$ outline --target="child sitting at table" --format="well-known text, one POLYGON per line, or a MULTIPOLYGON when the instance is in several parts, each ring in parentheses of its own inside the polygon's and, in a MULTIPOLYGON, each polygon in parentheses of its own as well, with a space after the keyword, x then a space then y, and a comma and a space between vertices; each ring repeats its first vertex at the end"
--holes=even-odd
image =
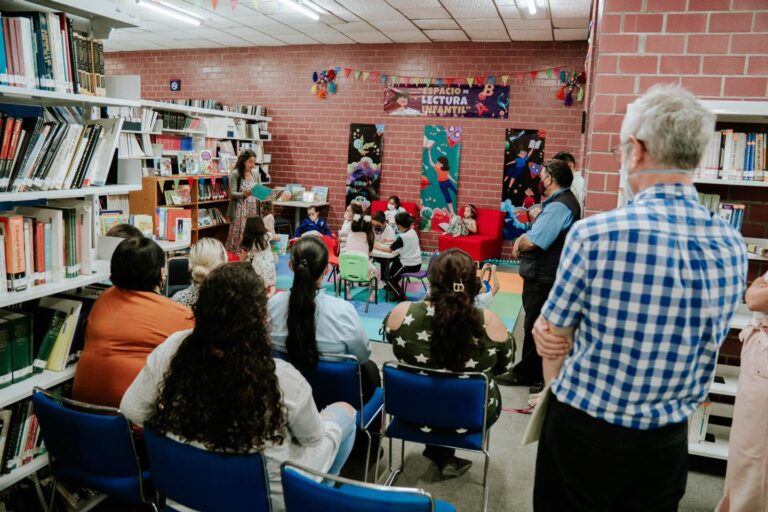
MULTIPOLYGON (((378 277, 376 267, 370 259, 370 253, 374 247, 374 237, 371 222, 371 216, 359 213, 355 213, 352 218, 350 234, 347 237, 347 244, 342 252, 362 254, 368 259, 368 278, 378 277)), ((376 293, 372 289, 370 293, 376 293)))
POLYGON ((395 218, 397 214, 406 211, 401 205, 399 197, 394 195, 388 199, 387 210, 385 213, 386 218, 388 223, 393 230, 397 230, 395 218))
POLYGON ((318 235, 324 235, 331 236, 331 232, 329 228, 326 220, 320 217, 317 207, 313 206, 308 206, 307 211, 308 217, 301 222, 296 228, 294 234, 294 238, 298 238, 307 233, 314 232, 318 235))
POLYGON ((378 210, 372 217, 372 224, 375 242, 378 242, 384 244, 391 244, 396 238, 395 232, 388 223, 384 212, 378 210))
POLYGON ((388 274, 386 285, 394 294, 398 301, 408 300, 400 284, 401 277, 404 273, 417 272, 422 268, 421 252, 418 235, 411 227, 413 223, 413 217, 407 212, 400 212, 394 217, 400 235, 389 247, 379 243, 375 244, 376 249, 386 252, 393 252, 397 251, 398 255, 392 262, 388 274))

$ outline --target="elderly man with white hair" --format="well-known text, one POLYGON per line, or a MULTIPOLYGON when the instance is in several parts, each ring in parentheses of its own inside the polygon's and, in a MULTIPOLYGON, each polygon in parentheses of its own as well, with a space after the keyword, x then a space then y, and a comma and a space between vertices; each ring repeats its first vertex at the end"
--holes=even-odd
POLYGON ((675 511, 685 491, 687 471, 687 419, 705 399, 715 371, 717 353, 744 291, 747 266, 746 249, 738 231, 699 204, 691 179, 714 129, 714 116, 687 91, 675 86, 657 86, 628 106, 615 154, 621 161, 621 182, 630 202, 627 207, 589 217, 572 227, 559 265, 556 282, 534 328, 535 341, 552 384, 537 454, 533 510, 606 511, 618 510, 675 511))

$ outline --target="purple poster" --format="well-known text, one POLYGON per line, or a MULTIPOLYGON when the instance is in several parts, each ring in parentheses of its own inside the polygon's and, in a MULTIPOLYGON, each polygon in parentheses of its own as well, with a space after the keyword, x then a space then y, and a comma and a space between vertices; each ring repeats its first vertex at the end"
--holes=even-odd
POLYGON ((471 86, 464 84, 447 86, 405 85, 393 86, 386 88, 384 103, 384 113, 391 116, 456 117, 508 119, 509 86, 500 86, 492 84, 476 85, 471 86))

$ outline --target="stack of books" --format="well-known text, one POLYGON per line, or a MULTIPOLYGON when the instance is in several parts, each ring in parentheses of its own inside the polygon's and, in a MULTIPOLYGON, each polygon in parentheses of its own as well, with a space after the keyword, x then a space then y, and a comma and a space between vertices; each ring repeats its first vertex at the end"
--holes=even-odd
POLYGON ((735 132, 732 128, 713 133, 700 165, 696 172, 695 177, 714 179, 753 181, 766 181, 766 145, 768 138, 766 133, 753 133, 735 132))
POLYGON ((215 200, 228 199, 227 190, 219 180, 213 179, 212 181, 204 180, 200 180, 198 187, 198 201, 202 202, 215 200))
POLYGON ((189 116, 182 113, 164 112, 162 116, 162 125, 163 129, 179 130, 202 131, 206 130, 202 118, 189 116))
POLYGON ((699 202, 710 211, 717 214, 728 222, 738 230, 740 230, 744 221, 746 205, 742 203, 726 202, 720 202, 720 194, 709 194, 699 193, 699 202))

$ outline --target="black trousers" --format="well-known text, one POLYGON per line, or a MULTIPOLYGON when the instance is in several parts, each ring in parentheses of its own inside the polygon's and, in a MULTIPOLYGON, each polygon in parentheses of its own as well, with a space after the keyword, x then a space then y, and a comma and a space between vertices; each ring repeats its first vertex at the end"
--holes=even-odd
POLYGON ((687 434, 687 422, 678 423, 651 430, 637 430, 610 424, 560 402, 552 396, 540 437, 537 456, 534 490, 534 512, 672 512, 678 510, 678 504, 685 492, 688 466, 687 434))
POLYGON ((377 387, 381 386, 381 379, 379 369, 375 362, 371 360, 369 360, 364 363, 360 364, 361 378, 361 383, 363 399, 366 402, 372 397, 377 387))
POLYGON ((554 282, 529 279, 524 279, 522 300, 525 313, 524 326, 524 338, 521 359, 513 368, 513 373, 522 379, 534 383, 543 381, 542 359, 537 353, 532 333, 533 326, 543 307, 553 286, 554 282))
POLYGON ((421 264, 408 266, 403 266, 398 256, 398 258, 393 259, 388 272, 386 284, 395 295, 396 301, 402 301, 406 299, 404 291, 400 285, 401 276, 405 273, 416 272, 421 269, 421 264))

